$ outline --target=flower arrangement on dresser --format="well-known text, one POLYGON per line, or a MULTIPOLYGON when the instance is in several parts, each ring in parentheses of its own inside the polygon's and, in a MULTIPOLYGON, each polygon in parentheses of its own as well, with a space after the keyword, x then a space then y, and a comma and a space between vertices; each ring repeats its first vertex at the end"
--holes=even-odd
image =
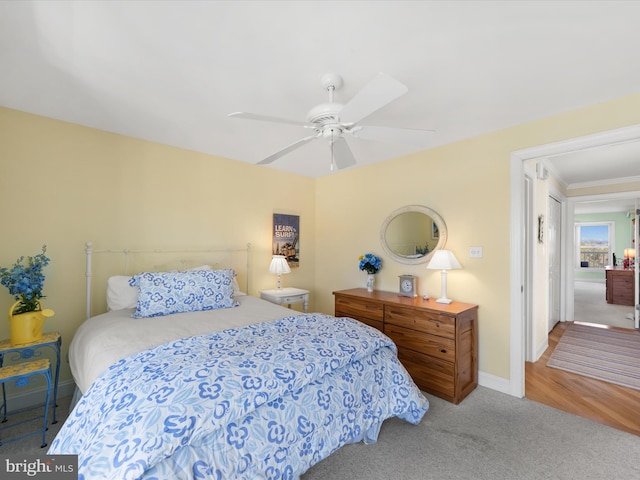
POLYGON ((372 292, 374 287, 375 279, 374 275, 378 273, 382 266, 382 262, 379 256, 369 253, 359 256, 359 270, 367 272, 367 291, 372 292))
POLYGON ((42 309, 40 299, 44 297, 43 288, 45 277, 43 270, 51 261, 46 255, 46 244, 39 255, 25 257, 21 256, 11 268, 0 267, 0 283, 7 288, 16 301, 9 310, 10 332, 10 339, 12 344, 22 344, 40 340, 42 336, 42 325, 47 318, 54 315, 53 309, 42 309))

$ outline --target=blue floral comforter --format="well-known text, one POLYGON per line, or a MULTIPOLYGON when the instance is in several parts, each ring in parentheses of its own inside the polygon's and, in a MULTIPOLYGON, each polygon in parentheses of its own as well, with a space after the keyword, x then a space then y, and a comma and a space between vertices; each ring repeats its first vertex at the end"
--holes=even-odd
POLYGON ((52 444, 48 454, 79 454, 79 479, 111 478, 119 480, 139 478, 158 479, 201 478, 224 479, 293 479, 343 445, 360 441, 375 442, 382 422, 393 415, 417 425, 428 408, 428 403, 397 359, 395 345, 378 331, 354 320, 319 314, 304 314, 260 324, 177 340, 121 360, 98 378, 76 406, 52 444))

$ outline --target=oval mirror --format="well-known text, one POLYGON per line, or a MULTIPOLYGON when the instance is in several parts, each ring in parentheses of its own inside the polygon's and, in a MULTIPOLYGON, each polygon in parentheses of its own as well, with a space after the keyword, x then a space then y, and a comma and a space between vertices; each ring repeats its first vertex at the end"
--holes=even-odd
POLYGON ((447 229, 442 217, 430 208, 418 205, 410 205, 398 209, 391 213, 384 222, 380 230, 381 243, 386 253, 398 262, 406 264, 418 264, 428 262, 435 250, 441 249, 445 246, 447 238, 447 229))

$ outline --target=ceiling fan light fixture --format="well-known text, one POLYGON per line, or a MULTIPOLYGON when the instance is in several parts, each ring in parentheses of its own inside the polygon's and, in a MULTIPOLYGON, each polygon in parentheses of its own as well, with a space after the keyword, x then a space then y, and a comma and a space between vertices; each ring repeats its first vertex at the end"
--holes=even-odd
POLYGON ((342 136, 342 130, 339 125, 328 125, 323 128, 322 133, 323 138, 327 140, 332 144, 338 139, 342 136))

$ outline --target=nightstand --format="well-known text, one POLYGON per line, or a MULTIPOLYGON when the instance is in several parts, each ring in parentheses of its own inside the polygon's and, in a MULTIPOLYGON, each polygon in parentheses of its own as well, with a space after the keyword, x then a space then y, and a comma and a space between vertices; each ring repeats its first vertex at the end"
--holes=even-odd
POLYGON ((304 313, 307 313, 309 298, 309 291, 297 288, 283 288, 279 289, 265 290, 260 291, 260 298, 279 305, 285 304, 289 306, 296 303, 302 303, 304 313))
MULTIPOLYGON (((18 345, 12 345, 9 339, 0 341, 0 367, 4 367, 4 360, 11 355, 15 356, 14 360, 32 360, 41 356, 42 352, 38 351, 42 348, 50 348, 55 354, 56 360, 55 374, 53 378, 53 424, 57 423, 56 412, 59 375, 61 342, 61 336, 59 332, 52 332, 44 334, 41 340, 30 343, 18 345)), ((6 396, 3 384, 2 393, 3 404, 0 411, 4 419, 6 417, 6 396)))

